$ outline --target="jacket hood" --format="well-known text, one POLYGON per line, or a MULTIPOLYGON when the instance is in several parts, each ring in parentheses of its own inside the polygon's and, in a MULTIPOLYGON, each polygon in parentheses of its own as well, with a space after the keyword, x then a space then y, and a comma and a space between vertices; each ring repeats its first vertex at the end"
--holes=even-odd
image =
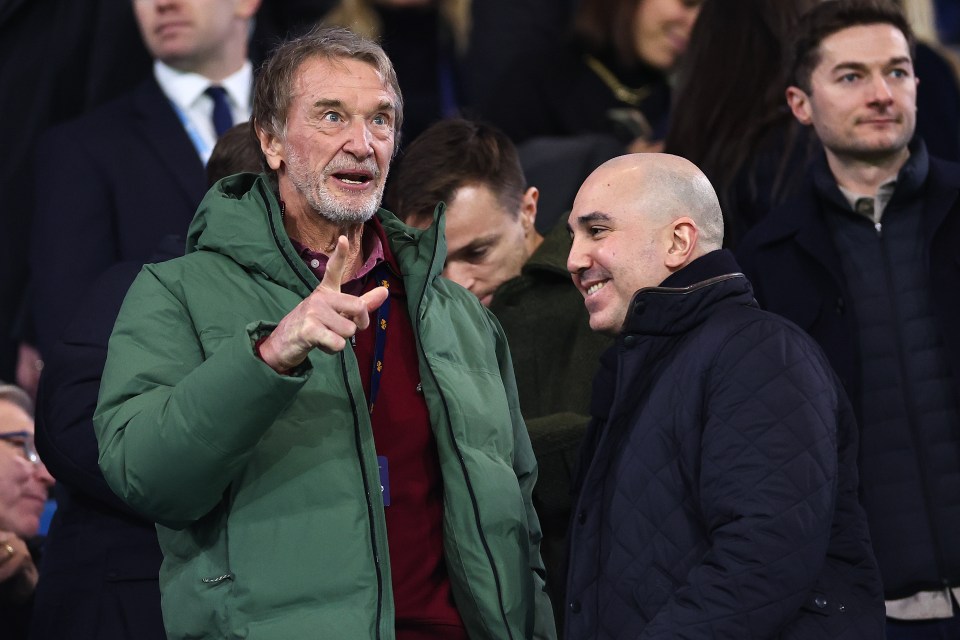
MULTIPOLYGON (((297 254, 284 228, 279 201, 266 177, 262 175, 242 173, 221 179, 206 193, 189 228, 186 246, 186 254, 198 251, 211 251, 227 256, 248 270, 264 274, 270 279, 306 297, 320 283, 297 254)), ((408 294, 418 296, 432 279, 438 276, 442 270, 446 254, 444 230, 444 207, 441 202, 435 212, 434 223, 426 230, 414 229, 403 224, 390 212, 380 209, 377 214, 389 240, 391 249, 401 265, 408 294)))

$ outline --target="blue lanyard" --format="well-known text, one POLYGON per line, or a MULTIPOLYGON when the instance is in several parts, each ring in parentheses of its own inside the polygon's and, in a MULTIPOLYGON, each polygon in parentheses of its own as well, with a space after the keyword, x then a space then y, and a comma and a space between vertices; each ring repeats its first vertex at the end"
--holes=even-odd
MULTIPOLYGON (((385 343, 386 332, 388 324, 391 300, 389 295, 378 310, 375 331, 375 338, 374 357, 370 381, 369 411, 372 415, 379 390, 384 363, 385 343)), ((379 285, 389 289, 389 282, 386 276, 388 269, 385 261, 375 268, 374 273, 379 285)))
POLYGON ((193 123, 177 104, 170 100, 169 102, 180 120, 184 129, 194 146, 203 163, 206 164, 212 149, 203 139, 193 123))

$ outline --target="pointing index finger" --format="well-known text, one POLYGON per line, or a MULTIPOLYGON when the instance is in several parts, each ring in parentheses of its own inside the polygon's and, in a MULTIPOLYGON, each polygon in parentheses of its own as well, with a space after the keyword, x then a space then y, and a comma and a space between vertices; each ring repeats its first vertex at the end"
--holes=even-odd
POLYGON ((342 235, 338 237, 334 251, 330 256, 328 260, 324 276, 319 286, 329 290, 340 291, 347 264, 346 256, 349 244, 346 236, 342 235))

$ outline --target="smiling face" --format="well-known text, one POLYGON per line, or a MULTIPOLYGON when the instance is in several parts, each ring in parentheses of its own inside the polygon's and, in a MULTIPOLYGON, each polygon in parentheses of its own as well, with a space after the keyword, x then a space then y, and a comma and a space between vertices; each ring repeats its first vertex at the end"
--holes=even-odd
POLYGON ((668 71, 675 66, 686 49, 693 26, 699 13, 702 0, 639 0, 634 16, 634 46, 638 57, 647 64, 657 69, 668 71))
POLYGON ((35 463, 25 459, 23 446, 26 440, 32 441, 34 427, 33 421, 22 408, 6 400, 0 400, 0 434, 10 434, 25 432, 30 435, 0 439, 0 529, 11 531, 23 539, 36 536, 49 490, 54 481, 42 463, 35 463))
POLYGON ((692 163, 681 157, 660 153, 639 153, 618 157, 606 162, 589 176, 577 194, 567 225, 573 241, 566 266, 583 297, 593 331, 615 334, 622 329, 631 301, 639 289, 658 286, 670 275, 704 254, 722 247, 723 219, 716 193, 706 176, 692 163))
POLYGON ((612 334, 620 332, 633 296, 641 288, 659 285, 671 272, 665 263, 665 252, 670 242, 670 225, 635 210, 644 204, 635 200, 622 180, 612 181, 610 173, 601 167, 581 186, 568 219, 568 228, 571 232, 572 244, 567 265, 575 285, 584 297, 592 330, 612 334))
POLYGON ((461 285, 476 295, 484 306, 489 306, 498 287, 506 281, 519 275, 531 252, 530 237, 535 234, 534 225, 536 210, 537 190, 531 187, 524 193, 519 211, 509 211, 487 185, 467 185, 457 189, 448 204, 445 231, 448 250, 443 276, 461 285))
POLYGON ((396 96, 371 65, 357 60, 314 58, 303 63, 297 71, 284 134, 280 137, 259 131, 262 147, 270 167, 276 171, 280 192, 288 211, 318 214, 334 224, 359 224, 373 216, 379 207, 394 147, 396 96))
POLYGON ((899 156, 906 157, 908 144, 913 135, 916 121, 916 98, 917 80, 914 75, 909 46, 902 32, 894 26, 886 24, 872 24, 847 28, 824 38, 819 47, 819 62, 811 74, 809 93, 794 85, 787 90, 788 102, 795 116, 801 123, 812 125, 830 157, 841 160, 881 160, 899 156))
POLYGON ((225 66, 229 73, 236 70, 245 58, 248 25, 259 4, 259 0, 133 0, 134 12, 145 44, 153 57, 181 70, 196 72, 211 77, 208 68, 225 66))

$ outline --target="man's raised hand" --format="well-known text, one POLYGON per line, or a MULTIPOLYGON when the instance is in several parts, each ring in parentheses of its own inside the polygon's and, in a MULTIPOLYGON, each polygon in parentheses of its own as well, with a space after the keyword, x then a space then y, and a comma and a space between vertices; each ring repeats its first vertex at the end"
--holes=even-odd
POLYGON ((284 371, 294 368, 304 361, 312 349, 318 348, 327 353, 335 353, 344 349, 347 341, 359 330, 365 330, 370 325, 370 313, 379 308, 389 294, 385 287, 377 287, 359 297, 340 292, 347 265, 348 242, 346 236, 340 236, 334 251, 329 258, 323 279, 313 292, 282 319, 272 333, 260 346, 260 354, 266 364, 277 371, 284 371))

